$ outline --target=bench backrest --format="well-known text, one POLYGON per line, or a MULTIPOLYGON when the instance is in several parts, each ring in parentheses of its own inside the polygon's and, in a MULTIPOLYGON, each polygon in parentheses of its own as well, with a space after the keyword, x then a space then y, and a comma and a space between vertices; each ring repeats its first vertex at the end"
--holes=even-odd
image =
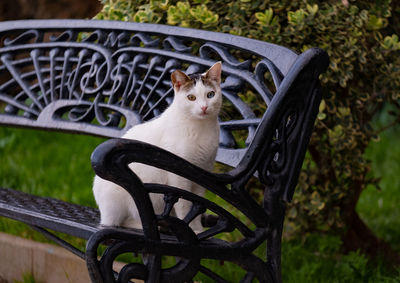
POLYGON ((172 102, 173 96, 170 79, 171 72, 178 68, 188 73, 204 72, 216 61, 223 61, 223 76, 222 91, 225 99, 223 111, 220 117, 221 135, 217 161, 233 166, 238 174, 249 175, 257 174, 265 184, 279 188, 282 200, 290 200, 292 196, 320 100, 318 77, 327 65, 327 57, 320 49, 312 49, 299 55, 286 48, 264 42, 226 34, 159 25, 89 20, 57 20, 0 22, 0 124, 84 133, 107 137, 120 137, 132 126, 156 117, 172 102))

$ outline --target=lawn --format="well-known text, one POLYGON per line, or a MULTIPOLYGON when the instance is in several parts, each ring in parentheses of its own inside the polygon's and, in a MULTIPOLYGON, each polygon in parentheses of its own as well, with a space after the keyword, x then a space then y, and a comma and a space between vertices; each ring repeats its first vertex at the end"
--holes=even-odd
POLYGON ((375 233, 381 238, 392 244, 398 252, 400 249, 400 211, 399 207, 400 201, 400 148, 399 144, 400 140, 400 127, 388 130, 380 135, 380 141, 371 143, 366 152, 366 157, 373 161, 372 166, 372 170, 376 177, 381 177, 380 186, 380 191, 372 186, 368 187, 363 193, 357 205, 357 209, 362 218, 375 233))
MULTIPOLYGON (((29 193, 60 198, 67 201, 89 206, 95 206, 91 188, 93 174, 90 164, 90 155, 93 149, 105 139, 77 135, 20 129, 2 128, 0 130, 0 187, 17 188, 29 193)), ((284 241, 282 249, 282 269, 284 282, 400 282, 400 271, 390 273, 380 264, 369 264, 365 258, 357 253, 351 253, 346 255, 340 254, 340 239, 334 236, 309 235, 303 240, 284 241)), ((374 161, 373 170, 377 176, 382 176, 381 191, 369 187, 362 195, 357 209, 362 217, 378 235, 392 244, 400 252, 400 212, 398 205, 400 198, 398 191, 400 183, 400 179, 397 174, 400 164, 400 148, 398 144, 400 136, 400 130, 393 130, 383 133, 380 142, 373 142, 368 149, 366 156, 374 161)), ((0 230, 13 234, 41 241, 46 241, 43 237, 23 225, 0 217, 0 230)), ((229 268, 228 273, 233 273, 232 268, 222 264, 220 269, 229 268)), ((85 242, 77 240, 76 242, 82 246, 85 242)))
MULTIPOLYGON (((91 189, 94 174, 90 164, 90 155, 94 148, 104 140, 100 138, 69 134, 65 134, 53 132, 37 131, 26 129, 16 129, 0 127, 0 187, 15 188, 36 195, 55 197, 70 202, 95 207, 95 203, 91 189)), ((21 224, 17 225, 11 220, 0 218, 0 230, 10 233, 41 241, 46 241, 41 235, 21 224)))

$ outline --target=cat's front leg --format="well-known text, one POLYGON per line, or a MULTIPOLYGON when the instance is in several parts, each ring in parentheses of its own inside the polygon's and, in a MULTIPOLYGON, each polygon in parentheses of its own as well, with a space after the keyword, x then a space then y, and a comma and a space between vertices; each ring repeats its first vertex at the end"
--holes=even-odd
MULTIPOLYGON (((193 193, 200 196, 204 196, 204 188, 184 178, 171 173, 170 173, 168 177, 168 185, 182 189, 193 193)), ((175 214, 178 218, 183 220, 188 214, 192 207, 192 202, 183 199, 179 199, 179 200, 174 206, 174 210, 175 214)), ((196 234, 203 231, 203 227, 201 223, 201 214, 191 221, 189 225, 196 234)))
MULTIPOLYGON (((93 191, 96 202, 100 210, 101 218, 100 224, 104 226, 121 226, 137 228, 132 225, 127 226, 125 223, 128 220, 126 219, 134 217, 129 213, 129 208, 133 206, 135 210, 136 208, 133 201, 127 191, 126 191, 121 187, 110 181, 103 179, 98 176, 95 176, 93 186, 93 191)), ((136 221, 138 221, 137 212, 136 213, 136 221)), ((139 226, 141 226, 139 219, 139 226)))

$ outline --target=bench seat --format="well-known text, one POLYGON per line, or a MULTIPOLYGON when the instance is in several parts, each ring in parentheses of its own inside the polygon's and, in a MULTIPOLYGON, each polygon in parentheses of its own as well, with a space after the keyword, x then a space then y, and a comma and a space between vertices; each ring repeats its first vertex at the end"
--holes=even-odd
POLYGON ((38 196, 11 189, 4 188, 0 188, 0 215, 23 222, 27 224, 53 230, 59 232, 66 233, 80 238, 87 239, 95 232, 99 230, 98 225, 100 218, 100 214, 98 209, 78 205, 52 198, 38 196))

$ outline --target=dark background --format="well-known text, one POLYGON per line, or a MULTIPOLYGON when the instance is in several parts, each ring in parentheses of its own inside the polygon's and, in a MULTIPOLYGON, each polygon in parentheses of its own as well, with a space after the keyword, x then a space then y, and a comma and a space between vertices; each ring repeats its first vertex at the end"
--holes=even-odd
POLYGON ((0 0, 0 21, 23 19, 29 19, 70 18, 78 18, 82 19, 87 18, 92 18, 101 10, 102 6, 99 0, 0 0))

